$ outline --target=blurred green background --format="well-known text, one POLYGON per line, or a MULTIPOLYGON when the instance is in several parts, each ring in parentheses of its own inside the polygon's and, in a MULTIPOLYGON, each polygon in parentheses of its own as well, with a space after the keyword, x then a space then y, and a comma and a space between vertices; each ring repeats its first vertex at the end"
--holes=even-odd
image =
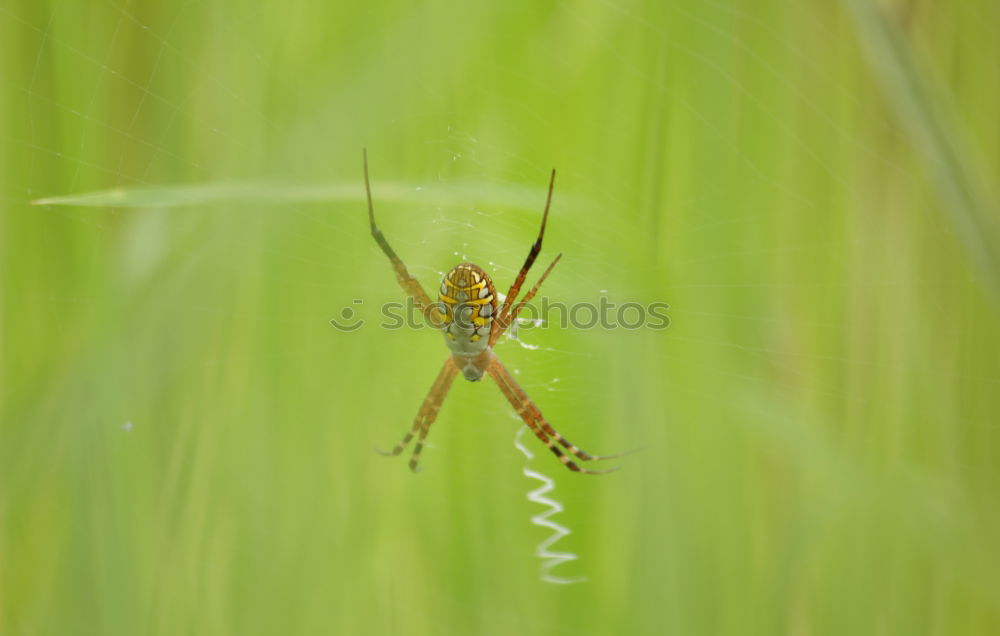
POLYGON ((997 177, 1000 166, 999 4, 991 1, 683 1, 270 3, 6 0, 0 3, 0 285, 0 631, 4 634, 1000 634, 1000 481, 997 177), (447 353, 437 333, 378 328, 380 304, 404 299, 386 260, 366 232, 361 148, 368 147, 380 225, 427 290, 460 259, 482 264, 505 291, 534 238, 551 167, 560 171, 541 263, 565 253, 543 290, 551 302, 669 302, 669 329, 527 329, 497 350, 554 425, 591 453, 643 447, 610 476, 571 475, 530 437, 530 463, 512 445, 519 423, 494 385, 457 380, 431 433, 420 475, 371 451, 394 443, 407 428, 447 353), (526 500, 525 464, 556 479, 557 520, 573 532, 552 547, 579 555, 551 572, 584 584, 543 583, 535 547, 551 533, 530 522, 544 508, 526 500), (349 334, 329 325, 347 306, 368 322, 349 334))

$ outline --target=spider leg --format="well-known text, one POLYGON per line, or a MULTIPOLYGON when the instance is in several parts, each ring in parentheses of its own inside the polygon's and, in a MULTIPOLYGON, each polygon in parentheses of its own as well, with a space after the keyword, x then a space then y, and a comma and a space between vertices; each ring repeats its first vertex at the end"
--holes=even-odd
POLYGON ((521 418, 534 433, 567 468, 573 471, 591 474, 600 474, 615 471, 617 467, 605 470, 593 470, 582 468, 575 463, 553 442, 553 438, 578 460, 585 461, 608 459, 615 456, 597 456, 588 454, 571 443, 562 436, 545 420, 540 411, 514 379, 498 358, 494 357, 487 370, 505 396, 521 418))
POLYGON ((522 300, 515 305, 510 313, 509 318, 492 331, 490 338, 489 345, 493 346, 511 324, 514 324, 521 310, 537 293, 540 287, 546 279, 556 264, 561 258, 562 254, 560 252, 544 272, 533 288, 526 294, 522 300))
POLYGON ((494 333, 501 329, 501 325, 504 325, 508 314, 523 284, 530 269, 540 252, 553 192, 555 173, 554 168, 551 174, 546 203, 538 236, 531 248, 525 262, 508 292, 491 330, 491 343, 495 341, 494 333))
POLYGON ((425 398, 415 418, 411 428, 391 451, 385 451, 376 447, 376 452, 385 456, 395 456, 400 454, 416 434, 418 438, 409 465, 413 472, 419 472, 418 464, 421 452, 430 427, 436 419, 442 403, 448 392, 458 369, 449 356, 431 389, 425 398))
POLYGON ((397 280, 402 288, 413 300, 417 308, 424 313, 425 317, 431 319, 433 326, 440 326, 443 322, 443 316, 436 304, 432 303, 429 297, 416 278, 409 273, 405 265, 390 245, 382 232, 375 223, 370 183, 368 169, 367 152, 366 148, 363 152, 364 175, 371 234, 378 245, 389 259, 396 274, 397 280))

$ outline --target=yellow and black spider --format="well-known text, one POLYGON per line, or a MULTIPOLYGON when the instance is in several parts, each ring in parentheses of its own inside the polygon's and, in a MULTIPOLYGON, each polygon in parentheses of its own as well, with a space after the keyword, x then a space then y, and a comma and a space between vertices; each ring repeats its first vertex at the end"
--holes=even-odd
POLYGON ((489 275, 480 267, 471 263, 462 263, 449 270, 439 288, 439 303, 433 305, 421 285, 409 272, 375 223, 366 151, 364 156, 364 172, 371 232, 374 239, 389 259, 401 286, 433 324, 440 327, 452 355, 447 358, 438 376, 420 408, 411 428, 391 451, 375 450, 384 455, 395 456, 402 452, 414 436, 419 435, 408 466, 416 473, 425 439, 456 374, 461 370, 467 381, 479 381, 484 374, 489 374, 525 423, 566 467, 574 471, 593 474, 604 473, 614 470, 589 470, 578 466, 554 443, 553 439, 581 462, 618 457, 589 455, 565 439, 545 420, 540 411, 501 362, 492 349, 499 338, 516 319, 519 312, 534 296, 561 256, 557 255, 536 284, 520 302, 515 302, 527 275, 540 251, 553 191, 555 171, 551 174, 546 203, 540 230, 525 262, 498 311, 495 290, 489 275))

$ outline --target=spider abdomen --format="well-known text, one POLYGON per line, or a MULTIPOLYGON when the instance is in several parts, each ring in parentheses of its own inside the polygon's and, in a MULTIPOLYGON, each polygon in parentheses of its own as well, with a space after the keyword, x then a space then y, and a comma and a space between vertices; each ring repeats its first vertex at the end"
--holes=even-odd
POLYGON ((461 263, 450 270, 443 279, 439 291, 439 300, 444 316, 443 328, 445 341, 451 351, 456 355, 466 357, 476 357, 488 347, 489 337, 496 312, 496 293, 489 275, 480 267, 471 263, 461 263))

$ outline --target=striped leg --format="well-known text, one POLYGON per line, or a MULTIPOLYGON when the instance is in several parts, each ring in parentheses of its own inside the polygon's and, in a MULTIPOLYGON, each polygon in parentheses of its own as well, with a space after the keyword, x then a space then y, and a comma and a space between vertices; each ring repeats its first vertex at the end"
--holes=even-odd
POLYGON ((527 258, 507 294, 491 329, 490 344, 494 343, 499 336, 498 332, 500 325, 504 324, 530 269, 540 252, 553 192, 555 173, 553 169, 550 178, 547 199, 538 236, 531 248, 527 258))
POLYGON ((525 295, 523 299, 514 306, 508 318, 501 323, 498 319, 498 325, 493 328, 490 338, 489 345, 492 347, 510 325, 516 321, 518 315, 524 306, 534 297, 549 274, 561 258, 562 254, 560 252, 544 272, 533 288, 525 295))
POLYGON ((450 388, 458 369, 449 356, 436 380, 421 406, 411 428, 407 433, 395 446, 391 451, 384 451, 376 447, 377 452, 386 456, 395 456, 400 454, 406 447, 414 436, 419 434, 409 465, 413 472, 418 472, 418 465, 421 452, 430 427, 436 419, 442 403, 450 388))
POLYGON ((615 471, 617 467, 605 470, 591 470, 579 467, 552 441, 554 439, 576 458, 585 461, 609 459, 616 456, 597 456, 586 453, 568 441, 561 435, 545 420, 540 411, 514 379, 498 358, 494 357, 487 370, 505 396, 521 418, 534 433, 566 467, 573 471, 591 474, 599 474, 615 471))
POLYGON ((389 259, 394 270, 398 281, 403 290, 412 298, 416 306, 424 315, 426 319, 431 319, 431 326, 439 326, 443 324, 443 316, 437 306, 430 299, 418 280, 409 273, 405 265, 389 244, 382 232, 375 223, 372 198, 368 171, 367 152, 365 148, 363 156, 365 184, 371 233, 376 242, 389 259))
POLYGON ((499 371, 505 378, 506 384, 511 388, 513 392, 533 413, 540 427, 550 436, 554 438, 565 448, 577 458, 584 461, 614 459, 629 453, 596 456, 587 453, 570 442, 560 434, 545 420, 540 411, 534 404, 523 389, 514 379, 509 372, 498 359, 494 359, 499 371))

